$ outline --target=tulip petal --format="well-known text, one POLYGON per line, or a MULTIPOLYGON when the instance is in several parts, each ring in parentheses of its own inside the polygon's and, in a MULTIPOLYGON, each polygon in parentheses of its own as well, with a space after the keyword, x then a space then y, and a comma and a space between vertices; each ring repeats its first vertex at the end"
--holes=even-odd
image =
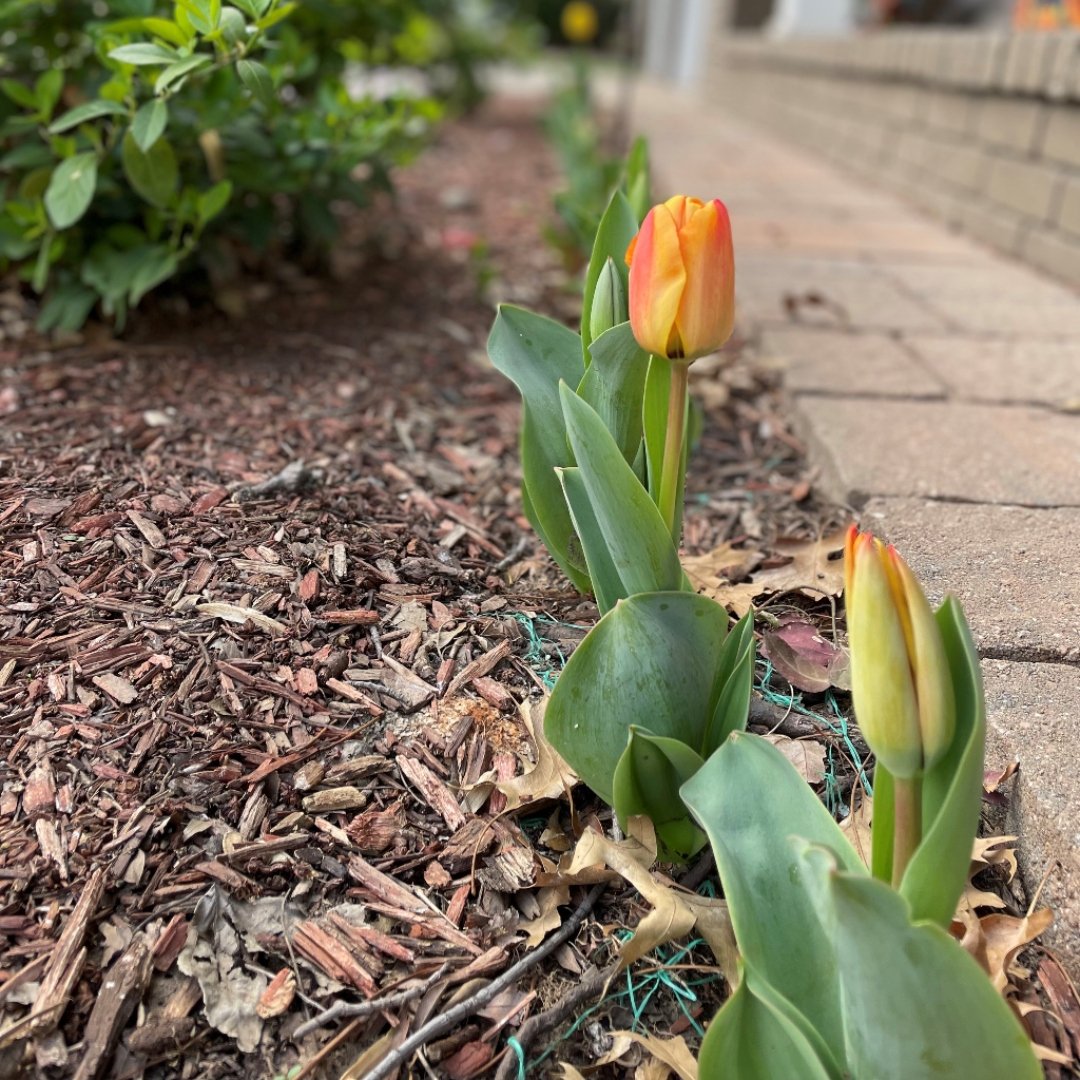
POLYGON ((634 335, 643 349, 655 355, 669 356, 680 301, 686 282, 686 273, 682 260, 676 223, 669 209, 664 204, 650 210, 627 254, 630 261, 629 284, 629 312, 634 335))
POLYGON ((734 322, 734 260, 729 217, 723 203, 715 199, 694 209, 688 205, 683 208, 686 216, 678 232, 686 284, 681 297, 676 323, 685 358, 690 359, 718 349, 730 336, 734 322))
POLYGON ((855 539, 851 596, 848 611, 852 691, 857 720, 867 742, 892 774, 900 778, 911 778, 921 769, 922 751, 916 691, 912 677, 903 625, 896 609, 887 571, 871 534, 862 534, 855 539))
POLYGON ((940 629, 929 602, 911 570, 895 550, 890 546, 889 553, 891 567, 904 592, 907 617, 905 630, 909 636, 909 651, 917 695, 923 752, 923 769, 930 769, 948 749, 953 740, 956 726, 955 711, 955 698, 951 674, 940 629))

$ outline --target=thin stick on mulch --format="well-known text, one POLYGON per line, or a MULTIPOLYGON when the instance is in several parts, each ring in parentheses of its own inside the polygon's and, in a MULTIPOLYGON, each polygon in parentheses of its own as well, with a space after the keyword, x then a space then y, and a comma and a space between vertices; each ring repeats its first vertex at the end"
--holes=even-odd
POLYGON ((414 1053, 436 1037, 452 1030, 457 1024, 473 1015, 509 987, 513 986, 521 977, 576 934, 606 888, 607 882, 601 882, 593 887, 569 919, 539 947, 523 957, 487 986, 421 1027, 365 1075, 361 1080, 382 1080, 408 1061, 414 1053))

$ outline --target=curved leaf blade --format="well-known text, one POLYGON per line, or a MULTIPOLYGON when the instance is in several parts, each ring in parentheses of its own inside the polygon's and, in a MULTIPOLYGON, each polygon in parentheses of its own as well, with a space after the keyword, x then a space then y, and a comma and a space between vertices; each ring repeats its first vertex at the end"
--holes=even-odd
POLYGON ((633 724, 691 746, 698 745, 711 711, 717 657, 727 629, 727 612, 712 600, 685 592, 639 594, 619 603, 603 617, 574 652, 556 684, 545 715, 545 733, 552 744, 587 785, 611 805, 614 774, 633 724))
POLYGON ((93 151, 76 154, 63 160, 53 172, 44 195, 44 205, 50 220, 55 228, 62 230, 71 227, 83 217, 92 202, 97 180, 97 156, 93 151))
POLYGON ((613 261, 621 276, 624 287, 628 285, 628 271, 625 259, 627 248, 638 230, 638 220, 626 196, 617 189, 613 194, 599 224, 590 259, 586 272, 581 325, 581 339, 584 366, 589 366, 591 360, 589 348, 592 341, 590 327, 593 299, 599 278, 609 256, 613 261))

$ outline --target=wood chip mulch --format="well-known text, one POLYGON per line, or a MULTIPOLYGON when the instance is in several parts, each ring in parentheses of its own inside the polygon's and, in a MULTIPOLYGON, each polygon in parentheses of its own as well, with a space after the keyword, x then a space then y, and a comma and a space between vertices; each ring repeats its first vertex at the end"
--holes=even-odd
MULTIPOLYGON (((159 1077, 272 1076, 304 1062, 303 1075, 335 1075, 381 1037, 399 1042, 474 980, 501 972, 524 951, 519 924, 538 912, 531 892, 555 806, 514 816, 493 784, 523 771, 530 751, 517 706, 540 696, 596 614, 560 580, 521 516, 517 466, 518 400, 482 353, 496 297, 573 318, 573 287, 540 236, 558 174, 537 126, 536 107, 501 102, 443 130, 436 144, 399 178, 399 199, 351 222, 334 283, 292 274, 251 297, 244 320, 162 304, 120 341, 94 330, 60 348, 29 337, 0 351, 0 1075, 159 1077), (338 1001, 357 1005, 377 997, 399 1002, 367 1015, 309 1024, 338 1001)), ((708 415, 687 517, 687 546, 700 552, 723 540, 815 533, 824 518, 770 380, 744 358, 698 382, 708 415)), ((546 969, 428 1048, 426 1062, 439 1076, 477 1076, 503 1051, 503 1037, 612 954, 610 933, 591 920, 546 969)))

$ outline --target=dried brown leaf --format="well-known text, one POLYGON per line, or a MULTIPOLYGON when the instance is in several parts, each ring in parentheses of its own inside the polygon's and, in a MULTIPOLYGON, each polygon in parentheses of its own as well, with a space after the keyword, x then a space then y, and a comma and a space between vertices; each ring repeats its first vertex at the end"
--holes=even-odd
POLYGON ((624 1038, 631 1044, 637 1043, 650 1055, 665 1066, 668 1072, 673 1072, 682 1080, 698 1080, 698 1065, 682 1036, 665 1039, 650 1035, 645 1035, 630 1031, 615 1031, 610 1034, 616 1044, 611 1053, 605 1055, 599 1063, 606 1064, 618 1059, 610 1055, 617 1049, 621 1050, 619 1057, 626 1051, 620 1043, 624 1038))
POLYGON ((836 596, 842 592, 844 583, 843 559, 835 556, 843 551, 846 529, 842 529, 816 540, 782 540, 776 543, 773 549, 776 554, 790 560, 783 565, 759 570, 753 575, 754 585, 759 593, 797 591, 816 599, 826 596, 836 596))
POLYGON ((821 783, 826 777, 826 750, 824 745, 816 740, 804 739, 793 739, 783 735, 774 734, 765 736, 766 740, 774 744, 794 766, 801 776, 811 785, 821 783))
POLYGON ((540 702, 523 702, 520 707, 520 716, 535 746, 535 765, 522 775, 496 784, 497 789, 507 797, 506 810, 514 810, 524 805, 543 800, 560 798, 573 787, 578 780, 572 771, 546 739, 543 733, 543 715, 547 699, 540 702))

